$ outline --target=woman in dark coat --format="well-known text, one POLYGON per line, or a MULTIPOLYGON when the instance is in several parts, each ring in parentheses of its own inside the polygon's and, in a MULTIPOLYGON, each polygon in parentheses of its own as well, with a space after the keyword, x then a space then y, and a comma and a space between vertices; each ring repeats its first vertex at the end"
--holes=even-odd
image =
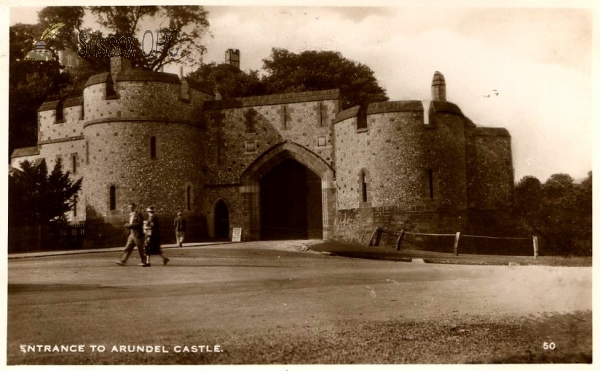
POLYGON ((169 259, 163 255, 161 247, 160 234, 160 227, 159 220, 155 213, 155 207, 150 205, 147 210, 149 217, 144 223, 145 242, 144 246, 146 255, 146 266, 151 266, 150 261, 150 255, 158 255, 162 257, 164 266, 169 262, 169 259))

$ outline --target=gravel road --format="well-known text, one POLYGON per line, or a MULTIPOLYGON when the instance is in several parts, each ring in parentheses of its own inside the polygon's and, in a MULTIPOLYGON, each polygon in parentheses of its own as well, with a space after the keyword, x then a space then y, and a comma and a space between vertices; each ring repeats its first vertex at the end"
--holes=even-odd
POLYGON ((511 361, 551 362, 560 356, 562 361, 586 362, 591 355, 592 268, 586 267, 498 266, 472 266, 423 264, 343 258, 277 248, 277 241, 269 249, 235 245, 194 249, 167 249, 170 265, 145 268, 135 266, 119 267, 111 262, 119 253, 102 253, 9 260, 8 296, 8 364, 82 364, 151 363, 155 364, 324 363, 477 363, 511 361), (76 353, 21 352, 18 347, 24 344, 103 344, 108 347, 117 344, 159 344, 172 350, 164 354, 101 352, 76 353), (191 344, 220 344, 222 353, 175 353, 173 346, 191 344), (545 340, 561 345, 554 353, 541 352, 545 340), (439 341, 438 347, 427 347, 439 341))

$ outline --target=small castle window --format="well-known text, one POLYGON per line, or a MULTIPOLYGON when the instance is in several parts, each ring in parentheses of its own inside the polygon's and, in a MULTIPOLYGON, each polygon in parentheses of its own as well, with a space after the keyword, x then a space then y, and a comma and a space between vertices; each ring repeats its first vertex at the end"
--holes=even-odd
POLYGON ((107 99, 113 99, 117 98, 117 95, 112 78, 110 72, 107 76, 106 82, 105 97, 107 99))
POLYGON ((434 197, 434 192, 433 175, 433 171, 434 170, 430 169, 428 171, 427 177, 428 176, 429 192, 429 196, 432 200, 434 197))
POLYGON ((89 164, 89 143, 87 140, 85 143, 85 155, 86 161, 85 159, 86 165, 89 164))
POLYGON ((367 189, 366 174, 364 170, 360 173, 361 186, 362 202, 367 202, 368 198, 367 189))
POLYGON ((75 153, 71 155, 72 168, 72 172, 73 174, 77 173, 77 154, 75 153))
POLYGON ((426 169, 423 176, 424 180, 423 181, 423 197, 431 199, 435 199, 436 188, 435 183, 437 178, 436 173, 433 169, 426 169))
POLYGON ((282 130, 286 130, 290 128, 289 127, 288 123, 292 122, 291 121, 291 118, 292 108, 289 107, 285 105, 283 105, 279 110, 282 130))
POLYGON ((109 210, 112 211, 116 210, 116 188, 113 184, 111 187, 110 185, 109 198, 109 210))
POLYGON ((77 209, 78 197, 79 196, 75 195, 73 197, 73 216, 76 217, 77 215, 77 209))
POLYGON ((59 101, 59 102, 56 107, 56 123, 64 123, 64 112, 62 102, 59 101))
POLYGON ((154 136, 153 135, 150 139, 150 156, 153 160, 154 159, 157 157, 156 146, 156 137, 154 136))
POLYGON ((323 126, 326 120, 327 114, 327 109, 326 105, 319 101, 314 109, 315 109, 317 116, 317 120, 319 124, 318 126, 321 127, 323 126))
POLYGON ((358 111, 357 116, 357 130, 366 129, 368 128, 367 121, 367 105, 365 104, 361 104, 358 111))
POLYGON ((257 114, 256 110, 252 109, 247 110, 244 115, 246 120, 246 133, 254 133, 256 132, 255 125, 255 118, 257 114))

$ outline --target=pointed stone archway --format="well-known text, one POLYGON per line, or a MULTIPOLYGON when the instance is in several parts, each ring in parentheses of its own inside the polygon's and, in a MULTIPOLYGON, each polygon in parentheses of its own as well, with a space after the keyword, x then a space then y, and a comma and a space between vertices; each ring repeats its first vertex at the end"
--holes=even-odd
MULTIPOLYGON (((334 170, 321 158, 313 152, 302 146, 292 142, 286 141, 275 146, 259 156, 254 162, 250 164, 241 176, 241 183, 240 192, 244 195, 246 206, 244 225, 244 239, 257 240, 262 239, 261 232, 261 224, 265 234, 265 224, 261 223, 261 180, 264 186, 264 179, 268 179, 275 172, 280 171, 285 162, 291 164, 296 162, 304 166, 320 180, 321 198, 321 205, 322 231, 321 235, 324 240, 332 238, 335 214, 335 193, 334 170), (295 160, 290 162, 286 160, 295 160)), ((309 236, 316 236, 313 230, 309 236)), ((262 206, 266 207, 264 201, 262 206)))

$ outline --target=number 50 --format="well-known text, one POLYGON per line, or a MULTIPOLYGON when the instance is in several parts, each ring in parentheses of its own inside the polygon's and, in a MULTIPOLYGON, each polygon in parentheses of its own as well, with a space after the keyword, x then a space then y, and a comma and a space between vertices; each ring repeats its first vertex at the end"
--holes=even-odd
POLYGON ((551 349, 549 350, 554 350, 556 346, 555 343, 551 342, 544 342, 543 345, 543 349, 546 350, 551 349))

